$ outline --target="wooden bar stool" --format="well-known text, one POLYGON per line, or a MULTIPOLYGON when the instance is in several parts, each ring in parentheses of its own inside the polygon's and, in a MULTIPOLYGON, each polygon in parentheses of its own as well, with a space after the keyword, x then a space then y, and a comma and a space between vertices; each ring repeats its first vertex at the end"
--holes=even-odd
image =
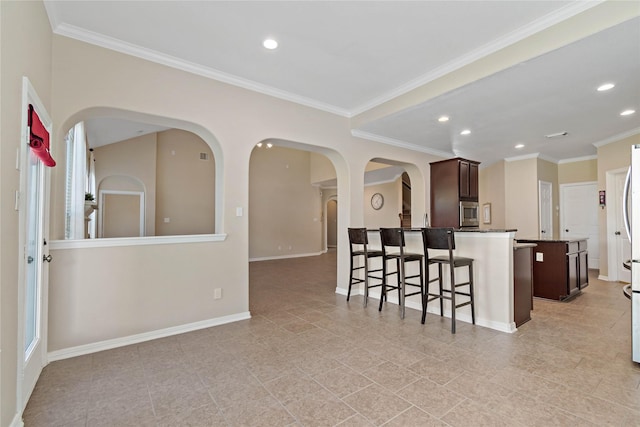
POLYGON ((369 289, 372 288, 382 286, 382 277, 372 275, 370 273, 381 272, 383 268, 371 270, 369 267, 369 259, 383 256, 382 251, 378 250, 368 250, 368 238, 366 228, 348 228, 349 241, 350 245, 350 275, 347 301, 349 301, 352 287, 353 284, 358 285, 364 282, 364 306, 367 307, 369 289), (359 267, 354 267, 354 260, 358 257, 363 257, 363 265, 359 267), (363 279, 353 274, 359 270, 364 270, 363 275, 363 279), (373 285, 369 284, 369 279, 376 279, 381 282, 373 285))
POLYGON ((383 280, 382 287, 382 294, 380 300, 379 311, 381 311, 383 302, 386 299, 388 290, 397 289, 401 314, 401 318, 405 318, 405 298, 414 295, 421 295, 424 304, 424 271, 423 266, 424 258, 423 254, 405 252, 405 241, 404 230, 401 228, 380 228, 383 258, 382 273, 383 280), (417 261, 419 265, 419 274, 406 276, 406 263, 417 261), (396 272, 387 273, 387 262, 391 260, 396 260, 396 272), (394 273, 397 277, 397 286, 389 285, 387 278, 394 273), (414 292, 406 293, 406 286, 418 287, 421 290, 414 292), (408 282, 408 279, 415 279, 419 278, 420 284, 408 282))
POLYGON ((425 255, 426 273, 426 291, 423 297, 423 303, 422 324, 425 324, 428 303, 436 299, 440 299, 440 312, 443 317, 443 299, 451 300, 451 333, 456 334, 456 309, 469 305, 471 306, 472 323, 475 324, 474 296, 473 285, 473 258, 454 256, 455 245, 454 228, 422 228, 425 255), (468 267, 469 281, 456 284, 455 269, 459 267, 468 267), (442 268, 444 264, 449 265, 450 275, 450 289, 444 289, 442 268), (438 277, 431 279, 429 266, 433 264, 438 264, 438 277), (439 250, 447 250, 449 254, 431 257, 428 249, 439 250), (439 285, 439 293, 431 293, 429 289, 430 283, 436 281, 439 285), (468 298, 465 302, 456 303, 456 296, 462 296, 468 298), (457 289, 464 286, 469 286, 469 292, 457 291, 457 289))

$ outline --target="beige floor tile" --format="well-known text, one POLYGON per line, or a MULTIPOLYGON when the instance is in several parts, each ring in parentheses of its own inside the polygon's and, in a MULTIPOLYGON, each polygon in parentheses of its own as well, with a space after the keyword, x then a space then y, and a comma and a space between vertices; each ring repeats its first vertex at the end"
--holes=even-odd
POLYGON ((128 426, 369 426, 373 425, 406 426, 508 425, 513 426, 640 426, 640 366, 630 361, 630 306, 621 293, 621 284, 601 282, 592 273, 590 286, 578 297, 566 303, 535 299, 532 319, 511 335, 460 322, 456 335, 451 335, 449 319, 429 313, 425 326, 420 323, 420 311, 408 309, 406 318, 401 320, 397 306, 387 302, 380 313, 373 297, 364 308, 362 296, 354 295, 350 302, 336 292, 336 266, 335 251, 321 256, 250 263, 249 301, 252 319, 50 363, 43 371, 24 413, 25 427, 128 426))
POLYGON ((425 379, 421 379, 400 390, 397 394, 409 402, 433 416, 440 418, 451 409, 465 399, 465 397, 438 384, 432 381, 425 379))
POLYGON ((374 384, 358 392, 351 394, 343 399, 346 403, 374 424, 380 425, 395 417, 410 407, 411 405, 408 401, 380 386, 374 384))

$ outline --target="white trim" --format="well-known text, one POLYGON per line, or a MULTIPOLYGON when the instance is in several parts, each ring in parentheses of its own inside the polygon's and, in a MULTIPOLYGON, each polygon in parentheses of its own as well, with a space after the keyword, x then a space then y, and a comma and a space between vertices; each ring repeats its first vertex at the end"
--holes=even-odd
POLYGON ((16 413, 16 414, 13 419, 9 426, 10 427, 24 427, 24 423, 22 419, 22 413, 16 413))
POLYGON ((260 257, 254 258, 250 258, 248 262, 261 261, 274 260, 283 259, 296 258, 305 257, 318 256, 326 252, 326 250, 325 250, 323 251, 322 251, 311 253, 293 254, 277 256, 260 257))
POLYGON ((51 250, 68 249, 76 249, 106 247, 137 246, 169 244, 201 243, 204 242, 221 242, 226 240, 228 234, 203 234, 201 235, 187 235, 165 236, 132 237, 116 238, 85 239, 73 240, 53 240, 49 242, 51 250))
MULTIPOLYGON (((605 236, 607 248, 608 277, 607 281, 619 281, 618 269, 616 266, 623 261, 618 259, 618 246, 615 237, 615 233, 617 228, 615 207, 615 203, 607 203, 605 208, 606 218, 606 232, 605 236)), ((605 176, 605 193, 609 195, 609 199, 613 199, 616 192, 615 176, 619 174, 626 174, 629 168, 629 166, 606 171, 605 176)), ((601 258, 605 254, 600 254, 601 258)))
POLYGON ((48 353, 48 358, 49 362, 85 355, 115 348, 166 337, 230 323, 252 318, 249 311, 235 314, 182 325, 143 333, 134 335, 102 341, 84 345, 58 350, 48 353))
POLYGON ((630 137, 640 133, 640 127, 626 132, 621 133, 610 137, 604 140, 592 144, 598 148, 607 145, 611 143, 617 142, 628 137, 630 137))
POLYGON ((188 61, 150 49, 138 46, 127 42, 65 23, 54 25, 53 33, 125 54, 163 65, 197 75, 212 79, 260 93, 348 118, 352 116, 350 112, 346 109, 313 99, 305 97, 270 86, 247 79, 241 78, 218 70, 188 61))
MULTIPOLYGON (((39 260, 47 253, 40 242, 36 257, 38 264, 39 290, 37 334, 39 338, 37 346, 38 354, 34 351, 25 359, 24 349, 25 327, 25 294, 26 272, 25 259, 27 243, 26 239, 27 217, 27 180, 29 152, 28 145, 29 141, 28 128, 28 105, 32 104, 41 122, 50 136, 50 151, 53 152, 52 133, 53 123, 49 114, 28 77, 22 76, 21 122, 21 129, 19 149, 19 206, 18 245, 17 250, 19 254, 18 273, 17 311, 18 315, 17 324, 17 350, 16 393, 16 413, 21 415, 33 390, 34 383, 25 387, 25 372, 28 364, 32 357, 38 357, 39 362, 37 380, 43 368, 46 364, 46 353, 48 338, 48 324, 46 320, 48 316, 48 266, 39 260), (25 396, 25 390, 29 390, 29 396, 25 396)), ((38 161, 40 169, 40 185, 42 193, 39 202, 43 205, 40 220, 41 234, 37 237, 48 241, 49 217, 50 168, 44 166, 38 161)))
POLYGON ((603 275, 599 275, 598 278, 599 280, 606 281, 611 281, 608 276, 603 275))
MULTIPOLYGON (((508 323, 491 321, 480 318, 476 315, 476 321, 475 326, 482 326, 502 332, 511 333, 517 331, 517 329, 514 322, 508 323)), ((420 302, 407 300, 405 303, 405 307, 422 312, 422 306, 420 302)), ((472 324, 472 320, 471 315, 462 312, 460 313, 456 313, 456 319, 467 323, 472 324)), ((426 310, 429 313, 440 315, 440 309, 435 304, 426 310)), ((397 297, 391 294, 387 295, 387 302, 397 305, 398 304, 397 297)), ((336 287, 335 293, 341 295, 347 296, 347 289, 338 287, 336 287)), ((356 289, 352 289, 351 295, 364 295, 363 289, 360 288, 356 289)), ((380 292, 370 292, 368 297, 375 299, 380 300, 380 292)), ((444 316, 450 319, 451 315, 450 309, 445 309, 444 316)), ((429 321, 429 317, 427 317, 427 322, 429 321)))
POLYGON ((99 206, 98 213, 98 237, 102 238, 104 234, 104 217, 106 204, 105 199, 105 195, 120 195, 139 196, 139 236, 133 236, 136 237, 146 237, 145 220, 146 213, 145 202, 145 191, 132 191, 110 190, 99 190, 98 205, 99 206))
POLYGON ((568 5, 550 13, 498 39, 453 60, 429 72, 363 104, 351 110, 351 117, 358 115, 431 82, 441 77, 453 72, 527 38, 600 4, 603 0, 589 1, 573 2, 568 5))
POLYGON ((393 146, 430 154, 445 158, 455 157, 454 152, 448 152, 437 150, 400 140, 379 135, 356 129, 352 129, 351 132, 352 136, 377 142, 393 146))
POLYGON ((537 152, 537 153, 526 154, 526 155, 510 157, 504 158, 505 161, 509 162, 523 160, 527 159, 536 158, 543 160, 548 161, 552 163, 559 164, 560 162, 559 160, 540 154, 542 153, 537 152))
POLYGON ((553 228, 554 230, 553 221, 553 183, 546 181, 542 180, 538 180, 538 229, 540 236, 542 231, 542 220, 543 216, 542 205, 542 189, 543 185, 548 187, 550 189, 549 212, 549 235, 553 235, 553 228))
POLYGON ((562 160, 558 161, 558 164, 564 164, 576 162, 586 161, 593 160, 597 160, 597 155, 592 155, 588 156, 585 156, 567 159, 562 160))

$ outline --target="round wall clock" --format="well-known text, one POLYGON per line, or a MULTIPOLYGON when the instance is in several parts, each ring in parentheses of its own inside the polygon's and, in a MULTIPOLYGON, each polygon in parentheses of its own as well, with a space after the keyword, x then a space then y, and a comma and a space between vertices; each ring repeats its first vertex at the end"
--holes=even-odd
POLYGON ((382 194, 380 193, 376 193, 372 195, 371 201, 371 205, 373 209, 378 210, 382 208, 384 203, 384 198, 382 194))

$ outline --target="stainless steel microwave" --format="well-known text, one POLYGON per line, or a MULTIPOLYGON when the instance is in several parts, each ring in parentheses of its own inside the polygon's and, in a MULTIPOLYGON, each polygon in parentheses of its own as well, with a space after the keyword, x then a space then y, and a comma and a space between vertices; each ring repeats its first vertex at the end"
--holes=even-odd
POLYGON ((460 201, 460 227, 479 227, 479 206, 478 202, 468 201, 460 201))

